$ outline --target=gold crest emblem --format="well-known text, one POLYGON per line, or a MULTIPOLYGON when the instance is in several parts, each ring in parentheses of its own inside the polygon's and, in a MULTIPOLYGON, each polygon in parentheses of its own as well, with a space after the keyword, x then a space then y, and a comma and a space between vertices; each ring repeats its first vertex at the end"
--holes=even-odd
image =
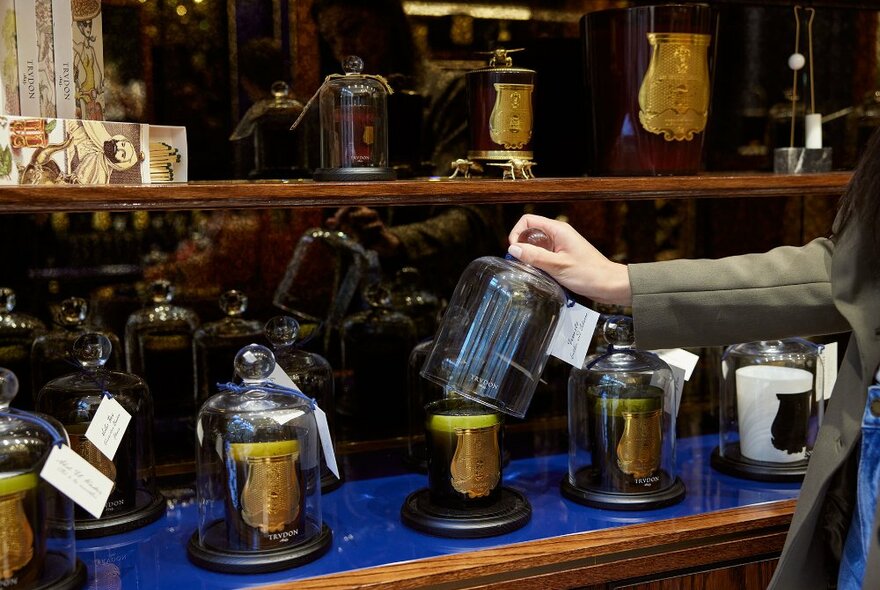
POLYGON ((487 427, 468 429, 455 428, 456 448, 450 467, 451 482, 453 489, 472 498, 486 497, 497 485, 501 477, 499 436, 500 424, 495 424, 487 427))
POLYGON ((660 462, 661 434, 661 422, 662 410, 658 409, 650 412, 623 412, 624 424, 624 430, 617 446, 617 464, 622 472, 635 478, 642 478, 650 476, 659 468, 660 462))
POLYGON ((496 92, 496 99, 489 118, 489 125, 490 137, 492 141, 503 146, 504 150, 519 150, 530 141, 532 133, 532 100, 533 84, 495 83, 494 87, 496 92))
POLYGON ((666 141, 691 141, 695 134, 704 131, 707 120, 710 96, 710 87, 708 61, 708 48, 712 35, 683 33, 647 33, 647 39, 652 48, 650 61, 639 91, 639 119, 643 127, 649 132, 662 135, 666 141))
POLYGON ((296 466, 297 452, 288 454, 265 456, 250 456, 246 458, 246 475, 241 496, 241 516, 246 524, 257 529, 264 534, 282 532, 298 518, 300 511, 300 489, 296 466))
POLYGON ((19 491, 14 493, 0 496, 0 555, 0 581, 8 580, 29 563, 33 556, 34 552, 33 544, 34 540, 34 534, 26 515, 23 503, 27 491, 19 491))

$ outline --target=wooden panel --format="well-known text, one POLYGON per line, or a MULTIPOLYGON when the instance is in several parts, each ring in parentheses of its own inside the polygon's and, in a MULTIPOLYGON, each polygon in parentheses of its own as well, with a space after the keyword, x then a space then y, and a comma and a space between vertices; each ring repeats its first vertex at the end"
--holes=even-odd
POLYGON ((653 581, 626 585, 611 585, 612 590, 764 590, 769 583, 778 561, 773 559, 746 564, 662 579, 653 581))
POLYGON ((709 567, 715 564, 772 556, 780 552, 794 507, 794 501, 782 501, 680 518, 588 532, 477 551, 406 562, 266 586, 275 590, 330 590, 367 589, 403 590, 428 587, 443 590, 474 588, 489 590, 542 590, 569 589, 687 569, 709 567))
POLYGON ((342 206, 353 203, 369 206, 480 203, 533 203, 537 201, 558 202, 589 200, 617 201, 668 198, 801 196, 806 195, 840 196, 850 178, 851 172, 824 174, 788 175, 760 174, 712 175, 677 177, 640 177, 544 178, 524 181, 436 179, 385 182, 317 183, 309 180, 258 182, 193 182, 185 184, 125 186, 111 185, 91 186, 0 186, 0 212, 45 212, 150 209, 196 209, 342 206))

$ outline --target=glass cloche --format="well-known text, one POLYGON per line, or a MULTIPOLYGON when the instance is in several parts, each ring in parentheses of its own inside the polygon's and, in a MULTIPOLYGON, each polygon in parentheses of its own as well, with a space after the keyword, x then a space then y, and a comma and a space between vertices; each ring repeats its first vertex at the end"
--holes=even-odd
MULTIPOLYGON (((331 436, 334 431, 334 420, 335 412, 333 371, 328 361, 319 354, 303 350, 297 343, 300 330, 299 322, 289 316, 276 316, 268 321, 265 326, 265 336, 273 347, 276 363, 295 384, 309 397, 315 400, 327 415, 331 436)), ((321 480, 322 492, 326 493, 335 489, 341 484, 341 480, 332 473, 326 464, 323 452, 321 452, 321 480)))
POLYGON ((321 87, 318 97, 321 125, 321 167, 314 171, 314 179, 319 181, 392 180, 396 178, 396 172, 390 167, 388 142, 387 102, 391 87, 379 76, 363 74, 364 63, 358 56, 348 56, 343 62, 344 75, 330 76, 321 87))
POLYGON ((72 357, 81 365, 81 370, 52 380, 41 389, 36 398, 36 409, 60 421, 69 435, 71 448, 112 481, 114 485, 99 519, 77 506, 75 513, 76 534, 81 538, 97 537, 125 532, 148 524, 160 518, 165 513, 165 499, 156 490, 153 449, 153 404, 149 389, 142 378, 132 374, 110 370, 103 368, 112 354, 112 345, 107 337, 99 333, 89 333, 79 337, 74 343, 72 357), (116 401, 131 417, 114 456, 109 458, 85 436, 102 401, 111 398, 116 401))
POLYGON ((9 408, 19 388, 17 377, 7 369, 0 369, 0 587, 27 590, 43 588, 76 589, 86 582, 86 570, 82 562, 77 559, 73 526, 74 512, 73 502, 39 475, 53 446, 68 443, 63 427, 53 419, 9 408))
POLYGON ((803 478, 823 414, 824 406, 824 369, 821 346, 799 338, 750 342, 729 347, 722 356, 721 378, 719 447, 712 454, 712 466, 721 471, 744 478, 766 481, 798 481, 803 478))
POLYGON ((233 377, 235 356, 242 347, 261 339, 263 332, 262 322, 242 318, 247 309, 248 297, 240 291, 230 290, 223 293, 219 299, 219 305, 225 317, 220 320, 202 325, 194 334, 194 342, 196 362, 197 403, 203 402, 216 392, 216 384, 230 381, 233 377))
POLYGON ((562 482, 562 494, 574 501, 595 507, 619 510, 640 510, 671 505, 683 499, 686 490, 675 469, 675 433, 676 411, 675 386, 672 369, 655 354, 635 349, 632 318, 624 316, 607 317, 602 329, 609 346, 605 353, 588 357, 582 369, 572 369, 568 385, 569 455, 568 475, 562 482))
MULTIPOLYGON (((504 259, 487 256, 473 261, 464 271, 455 289, 421 373, 425 377, 452 391, 517 417, 524 417, 550 353, 549 349, 566 297, 562 288, 545 273, 508 256, 504 259)), ((553 251, 552 240, 543 232, 533 228, 522 233, 519 241, 532 243, 553 251)))
POLYGON ((235 358, 235 369, 243 384, 233 385, 208 399, 199 410, 197 421, 197 501, 199 508, 199 524, 188 545, 188 556, 199 566, 222 572, 253 573, 282 570, 314 560, 330 548, 332 533, 322 519, 318 428, 311 399, 299 392, 276 385, 268 379, 276 365, 274 356, 268 348, 253 344, 243 348, 235 358))
POLYGON ((123 348, 117 336, 111 332, 100 330, 88 322, 89 310, 88 302, 84 298, 70 297, 61 302, 55 314, 56 328, 36 337, 31 352, 32 374, 34 397, 41 388, 52 379, 65 375, 81 366, 72 355, 74 343, 81 335, 92 332, 101 332, 110 340, 112 347, 111 355, 105 366, 111 370, 121 370, 123 366, 123 348))
POLYGON ((42 321, 35 317, 25 313, 15 311, 17 300, 14 290, 7 288, 0 288, 0 366, 6 367, 17 376, 20 387, 19 393, 14 402, 15 407, 28 410, 33 409, 33 391, 30 358, 31 349, 36 338, 45 331, 45 326, 42 321))
POLYGON ((199 325, 199 317, 191 310, 173 303, 174 289, 168 281, 160 280, 152 283, 149 288, 149 301, 146 306, 130 315, 125 327, 126 370, 143 378, 153 393, 155 405, 154 432, 156 439, 156 456, 163 462, 177 459, 192 460, 194 429, 193 421, 196 409, 195 369, 193 336, 199 325))

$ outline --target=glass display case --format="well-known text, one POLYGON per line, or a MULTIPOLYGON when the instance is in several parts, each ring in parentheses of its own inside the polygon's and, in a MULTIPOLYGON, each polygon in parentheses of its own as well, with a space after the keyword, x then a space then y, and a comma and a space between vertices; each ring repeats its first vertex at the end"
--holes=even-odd
MULTIPOLYGON (((165 500, 156 489, 153 448, 153 404, 149 389, 142 378, 132 374, 109 370, 104 368, 112 353, 111 341, 101 333, 87 333, 77 338, 72 348, 72 356, 82 369, 50 381, 40 391, 36 400, 37 410, 53 417, 62 423, 69 436, 71 448, 114 483, 113 488, 99 518, 76 506, 75 525, 77 536, 83 538, 111 535, 144 526, 161 517, 165 511, 165 500), (112 399, 132 418, 125 428, 115 454, 109 458, 86 434, 103 402, 112 399)), ((113 426, 119 423, 121 412, 116 417, 113 426)))
POLYGON ((824 413, 824 365, 821 346, 803 339, 790 339, 750 342, 728 347, 722 357, 719 408, 719 447, 713 452, 712 465, 723 472, 743 478, 770 481, 797 481, 803 478, 824 413))
POLYGON ((193 534, 187 547, 189 558, 199 566, 223 572, 256 573, 287 569, 316 559, 329 550, 332 536, 330 529, 322 520, 318 429, 312 401, 300 392, 276 385, 268 379, 276 365, 274 355, 267 347, 250 345, 241 349, 234 362, 236 374, 244 381, 240 387, 229 383, 227 389, 209 398, 200 409, 197 420, 197 501, 199 508, 198 528, 193 534))
POLYGON ((33 396, 32 373, 30 361, 31 349, 36 338, 45 331, 45 325, 41 320, 29 314, 15 311, 17 300, 14 289, 0 287, 0 366, 7 368, 15 374, 20 385, 20 391, 15 400, 15 407, 28 410, 33 409, 33 396))
POLYGON ((86 570, 82 561, 77 559, 73 525, 74 506, 71 500, 40 477, 40 472, 53 446, 67 444, 67 438, 63 428, 53 419, 9 408, 20 387, 17 378, 9 369, 0 369, 0 567, 0 586, 17 590, 35 590, 39 588, 78 589, 86 581, 86 570))
POLYGON ((684 485, 676 472, 676 412, 675 385, 672 371, 666 363, 653 353, 635 349, 632 319, 624 316, 610 316, 602 328, 609 346, 605 353, 588 357, 582 369, 573 369, 569 381, 569 470, 562 483, 562 492, 567 498, 592 506, 615 510, 639 510, 664 507, 681 501, 685 493, 684 485))

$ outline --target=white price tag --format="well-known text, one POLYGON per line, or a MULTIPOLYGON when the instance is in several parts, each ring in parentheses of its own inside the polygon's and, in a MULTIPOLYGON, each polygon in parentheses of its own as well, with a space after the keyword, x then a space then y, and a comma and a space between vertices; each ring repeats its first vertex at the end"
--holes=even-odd
POLYGON ((550 345, 550 354, 559 359, 579 369, 583 366, 600 314, 579 304, 575 303, 571 308, 563 304, 560 319, 550 345))
POLYGON ((838 372, 838 342, 831 342, 824 345, 820 353, 823 365, 823 393, 825 401, 830 399, 834 385, 836 381, 838 372))
POLYGON ((116 453, 132 416, 113 398, 104 397, 100 403, 85 434, 86 438, 107 457, 112 460, 116 453))
POLYGON ((115 483, 74 451, 67 444, 60 447, 54 445, 41 471, 40 476, 79 505, 96 518, 100 518, 113 487, 115 483))
MULTIPOLYGON (((326 414, 316 403, 315 410, 315 414, 319 436, 326 464, 333 474, 338 478, 340 477, 326 414)), ((268 378, 279 385, 299 391, 302 391, 283 370, 277 364, 268 378)))
POLYGON ((678 411, 681 405, 681 400, 684 384, 691 376, 699 359, 699 355, 694 354, 679 348, 675 349, 663 349, 652 351, 656 354, 669 365, 673 373, 673 377, 675 385, 675 410, 674 414, 678 416, 678 411))

